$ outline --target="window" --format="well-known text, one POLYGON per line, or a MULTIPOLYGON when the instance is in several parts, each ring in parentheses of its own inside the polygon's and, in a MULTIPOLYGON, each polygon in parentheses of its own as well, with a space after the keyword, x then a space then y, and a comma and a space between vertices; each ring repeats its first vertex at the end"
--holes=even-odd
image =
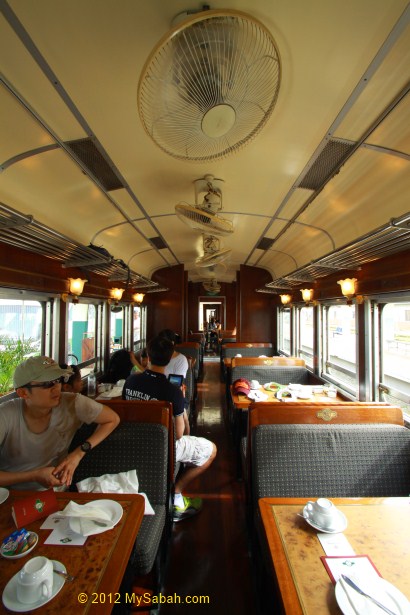
POLYGON ((123 348, 124 341, 123 340, 123 325, 124 317, 123 308, 119 306, 111 306, 110 315, 110 351, 113 352, 116 350, 123 348))
POLYGON ((42 345, 42 334, 44 322, 45 302, 25 300, 0 299, 0 393, 6 393, 13 388, 13 374, 17 365, 30 356, 35 356, 44 352, 42 345))
POLYGON ((384 304, 379 304, 379 343, 378 388, 378 395, 379 399, 401 407, 406 414, 410 414, 410 323, 409 319, 410 309, 410 302, 392 302, 384 304))
POLYGON ((279 352, 287 355, 291 355, 291 314, 290 309, 283 308, 279 310, 278 323, 278 329, 279 333, 278 338, 278 348, 279 352))
POLYGON ((66 342, 67 353, 66 360, 67 364, 82 364, 86 363, 86 368, 82 370, 82 377, 94 370, 96 359, 96 307, 92 304, 82 303, 74 304, 69 302, 68 307, 67 332, 67 344, 66 342))
POLYGON ((313 318, 314 314, 313 307, 310 306, 297 309, 298 321, 297 355, 305 360, 306 366, 313 368, 314 329, 314 322, 313 318))
POLYGON ((323 375, 327 378, 334 381, 337 385, 349 392, 356 395, 357 387, 356 342, 356 309, 354 305, 338 305, 326 305, 322 307, 323 311, 323 331, 322 340, 323 344, 322 355, 323 359, 322 366, 323 375))
POLYGON ((144 347, 146 342, 145 338, 146 336, 146 307, 138 306, 134 306, 133 311, 133 331, 134 351, 144 347))

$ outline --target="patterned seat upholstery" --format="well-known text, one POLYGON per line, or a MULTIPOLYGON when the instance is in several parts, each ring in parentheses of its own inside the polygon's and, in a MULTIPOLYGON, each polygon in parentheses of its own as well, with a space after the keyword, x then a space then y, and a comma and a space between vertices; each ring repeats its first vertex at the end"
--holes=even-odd
POLYGON ((304 366, 284 366, 252 365, 240 365, 232 368, 231 378, 232 382, 239 378, 244 378, 248 380, 258 380, 261 385, 270 382, 275 382, 286 385, 291 383, 298 384, 308 384, 310 380, 310 373, 304 366))
POLYGON ((200 344, 193 342, 188 342, 186 343, 179 344, 175 347, 177 351, 183 354, 187 357, 191 357, 195 359, 194 370, 193 368, 194 376, 196 382, 201 376, 203 368, 203 352, 200 344))
POLYGON ((402 426, 381 424, 317 425, 277 425, 259 425, 252 430, 252 491, 254 504, 261 497, 388 497, 408 496, 410 492, 410 430, 402 426))
MULTIPOLYGON (((162 425, 154 423, 122 422, 110 436, 84 457, 74 473, 74 484, 88 477, 97 476, 108 473, 113 474, 130 470, 136 468, 139 485, 139 491, 146 493, 150 502, 156 512, 155 516, 145 516, 142 523, 130 561, 134 568, 135 575, 146 575, 153 567, 166 528, 169 515, 168 453, 168 430, 162 425)), ((91 434, 92 427, 83 425, 74 437, 71 447, 74 448, 91 434)))
POLYGON ((221 367, 224 380, 226 380, 228 370, 227 370, 225 365, 223 361, 224 358, 232 358, 239 354, 245 357, 258 357, 262 355, 268 357, 273 356, 273 349, 272 344, 267 344, 264 346, 258 346, 247 344, 240 345, 236 343, 235 346, 222 346, 221 355, 221 367))

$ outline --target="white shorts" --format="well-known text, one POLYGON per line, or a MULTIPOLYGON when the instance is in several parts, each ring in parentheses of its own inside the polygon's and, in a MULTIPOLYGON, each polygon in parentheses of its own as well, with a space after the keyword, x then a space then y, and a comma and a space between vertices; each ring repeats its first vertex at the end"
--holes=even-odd
POLYGON ((208 461, 212 454, 213 450, 213 443, 204 438, 186 435, 176 441, 176 462, 182 462, 194 466, 202 466, 208 461))

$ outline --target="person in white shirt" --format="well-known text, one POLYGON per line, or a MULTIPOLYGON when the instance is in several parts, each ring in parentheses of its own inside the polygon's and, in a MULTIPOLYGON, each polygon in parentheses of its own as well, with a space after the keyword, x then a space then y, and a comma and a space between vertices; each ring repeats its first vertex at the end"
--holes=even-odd
POLYGON ((17 398, 0 404, 0 485, 20 489, 30 489, 59 488, 70 485, 76 468, 88 451, 95 447, 109 435, 119 423, 119 416, 108 407, 80 394, 62 392, 62 378, 71 374, 71 370, 63 369, 51 358, 43 356, 35 356, 28 359, 17 367, 13 377, 17 398), (83 422, 88 423, 97 423, 97 428, 88 440, 69 453, 68 452, 73 436, 83 422))
MULTIPOLYGON (((165 369, 165 374, 167 377, 172 374, 182 375, 186 380, 186 376, 189 366, 188 361, 186 356, 181 353, 177 352, 174 347, 174 351, 170 361, 165 369)), ((180 336, 172 330, 168 329, 164 329, 159 333, 159 337, 163 337, 171 341, 174 346, 179 340, 180 336)))

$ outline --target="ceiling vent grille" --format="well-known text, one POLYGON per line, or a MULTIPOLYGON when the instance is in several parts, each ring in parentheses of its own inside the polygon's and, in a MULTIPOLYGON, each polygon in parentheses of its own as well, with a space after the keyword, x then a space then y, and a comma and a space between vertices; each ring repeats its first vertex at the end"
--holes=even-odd
POLYGON ((266 251, 270 249, 271 248, 275 241, 274 239, 263 237, 258 243, 255 248, 258 249, 266 251))
POLYGON ((107 161, 97 148, 90 138, 86 138, 67 142, 65 144, 83 164, 89 172, 103 187, 107 191, 115 190, 120 188, 124 188, 124 184, 120 180, 107 161))
POLYGON ((167 245, 161 237, 157 236, 156 237, 150 238, 149 241, 153 244, 155 248, 159 250, 161 249, 165 249, 168 247, 167 245))
POLYGON ((298 183, 297 187, 313 190, 318 190, 338 172, 347 157, 356 146, 356 143, 349 141, 343 141, 344 140, 330 140, 318 156, 312 165, 298 183))

